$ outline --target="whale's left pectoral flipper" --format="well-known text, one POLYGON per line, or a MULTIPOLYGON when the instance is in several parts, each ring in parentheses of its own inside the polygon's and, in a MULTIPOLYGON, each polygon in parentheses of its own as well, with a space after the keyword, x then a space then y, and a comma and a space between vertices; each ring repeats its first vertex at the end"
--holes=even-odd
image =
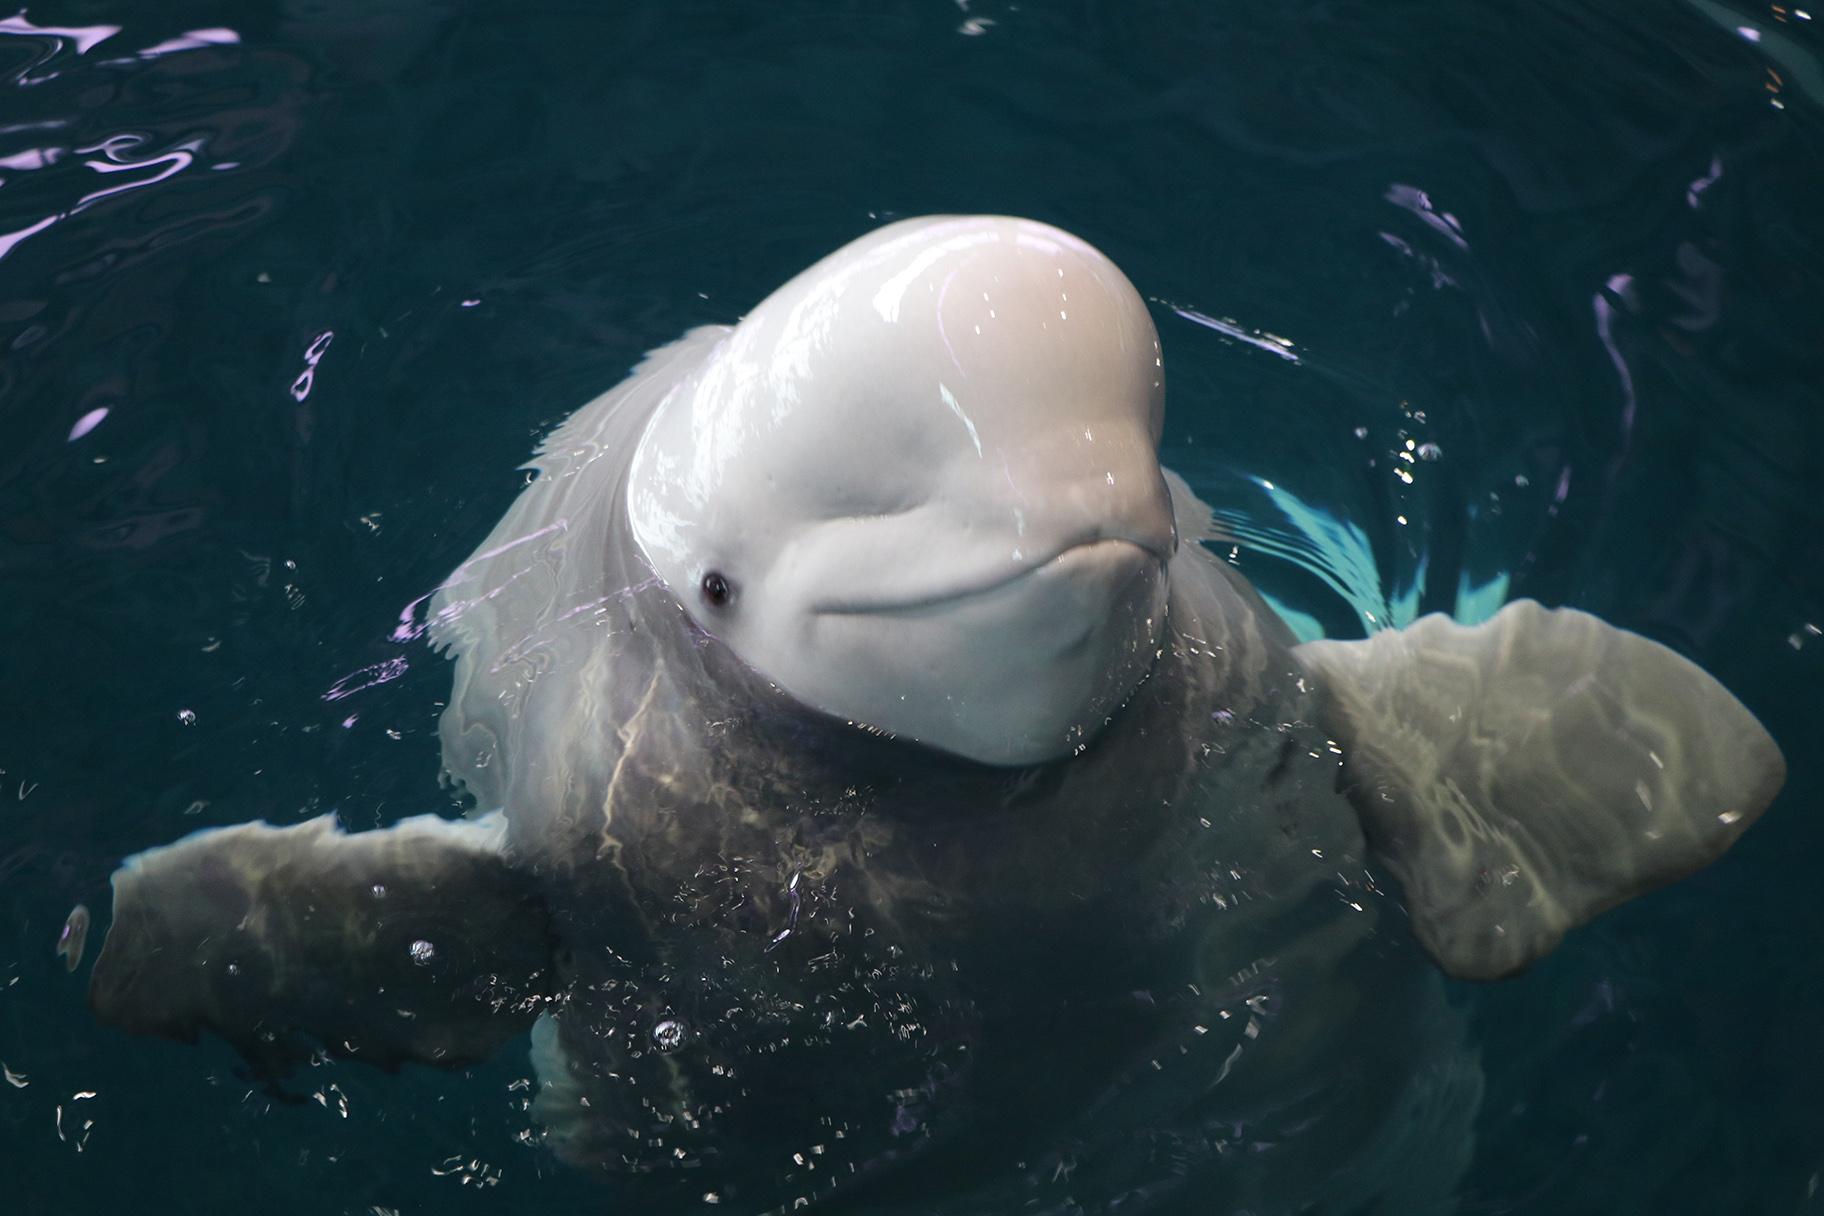
POLYGON ((1472 628, 1435 615, 1359 642, 1307 642, 1294 652, 1318 681, 1324 724, 1344 751, 1343 782, 1371 844, 1402 882, 1416 937, 1445 971, 1463 978, 1497 978, 1517 971, 1555 947, 1566 931, 1618 903, 1692 873, 1723 853, 1766 807, 1784 783, 1785 765, 1778 747, 1749 711, 1703 670, 1659 644, 1571 609, 1548 610, 1522 599, 1472 628))
POLYGON ((215 1030, 268 1076, 281 1075, 320 1044, 323 1049, 390 1068, 406 1061, 458 1064, 482 1058, 534 1020, 552 986, 550 918, 527 875, 514 867, 500 848, 504 826, 498 814, 471 822, 420 816, 383 830, 347 834, 327 815, 286 829, 255 823, 203 831, 128 859, 113 876, 113 923, 90 980, 90 1003, 100 1019, 134 1032, 191 1040, 203 1029, 215 1030))

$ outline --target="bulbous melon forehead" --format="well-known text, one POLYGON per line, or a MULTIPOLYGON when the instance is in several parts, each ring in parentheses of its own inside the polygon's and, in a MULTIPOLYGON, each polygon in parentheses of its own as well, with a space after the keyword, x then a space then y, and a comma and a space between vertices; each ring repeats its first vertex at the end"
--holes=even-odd
POLYGON ((887 455, 851 465, 854 475, 889 476, 971 450, 1017 449, 1041 433, 1119 424, 1156 445, 1162 424, 1163 384, 1156 331, 1139 294, 1115 264, 1086 242, 1046 224, 1006 217, 929 217, 893 224, 845 246, 787 282, 745 317, 696 383, 689 411, 694 480, 705 486, 726 476, 729 459, 751 460, 763 434, 774 478, 793 478, 795 458, 820 459, 858 445, 887 455))

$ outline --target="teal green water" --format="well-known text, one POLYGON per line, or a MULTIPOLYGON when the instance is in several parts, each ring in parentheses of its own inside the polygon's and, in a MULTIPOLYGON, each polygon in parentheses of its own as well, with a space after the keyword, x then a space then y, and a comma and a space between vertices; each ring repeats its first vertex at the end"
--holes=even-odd
MULTIPOLYGON (((511 499, 536 436, 689 325, 729 321, 801 266, 886 219, 935 211, 1009 211, 1064 225, 1105 249, 1154 303, 1170 385, 1164 456, 1247 537, 1239 564, 1312 630, 1359 635, 1367 612, 1480 611, 1507 594, 1584 607, 1690 654, 1761 714, 1792 762, 1787 792, 1723 863, 1607 916, 1519 980, 1454 986, 1488 1081, 1455 1208, 1466 1213, 1824 1211, 1824 967, 1819 689, 1824 688, 1824 11, 1706 0, 1204 3, 663 4, 39 4, 0 24, 0 1054, 0 1163, 10 1212, 366 1213, 642 1210, 572 1175, 528 1143, 521 1052, 464 1075, 326 1065, 299 1079, 290 1105, 241 1080, 227 1048, 134 1041, 94 1025, 51 948, 71 904, 105 907, 105 878, 122 856, 202 826, 337 810, 355 827, 452 805, 435 780, 445 664, 391 638, 400 614, 469 553, 511 499)), ((1085 1193, 1059 1211, 1130 1211, 1085 1193)))

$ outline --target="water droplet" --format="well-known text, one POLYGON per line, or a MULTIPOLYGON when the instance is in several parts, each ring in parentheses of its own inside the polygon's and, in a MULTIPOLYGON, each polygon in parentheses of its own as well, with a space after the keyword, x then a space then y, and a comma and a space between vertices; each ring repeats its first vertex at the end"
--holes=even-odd
POLYGON ((683 1044, 686 1032, 684 1025, 675 1019, 666 1019, 656 1024, 651 1031, 652 1040, 658 1049, 665 1052, 673 1051, 683 1044))
POLYGON ((412 942, 409 949, 412 960, 419 965, 427 965, 434 960, 436 953, 433 943, 423 939, 419 939, 412 942))

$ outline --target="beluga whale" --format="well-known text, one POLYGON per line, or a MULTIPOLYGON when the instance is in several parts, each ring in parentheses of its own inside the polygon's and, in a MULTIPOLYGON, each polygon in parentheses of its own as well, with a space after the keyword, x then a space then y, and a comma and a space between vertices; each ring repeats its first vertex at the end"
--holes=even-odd
POLYGON ((1747 707, 1687 658, 1578 610, 1517 600, 1475 626, 1434 615, 1363 639, 1302 642, 1212 545, 1212 510, 1158 461, 1166 388, 1160 341, 1142 296, 1107 256, 1055 226, 1006 216, 936 216, 891 223, 837 250, 776 290, 735 325, 692 329, 557 427, 538 450, 535 477, 425 610, 429 639, 453 660, 453 690, 440 724, 444 771, 474 810, 347 832, 332 817, 209 828, 124 861, 89 993, 104 1023, 185 1040, 214 1031, 270 1079, 322 1051, 383 1066, 473 1064, 527 1035, 538 1082, 532 1112, 548 1150, 645 1202, 772 1212, 814 1204, 865 1212, 1280 1210, 1419 1210, 1461 1171, 1481 1077, 1441 977, 1492 980, 1519 972, 1597 914, 1713 862, 1763 812, 1785 779, 1781 752, 1747 707))

